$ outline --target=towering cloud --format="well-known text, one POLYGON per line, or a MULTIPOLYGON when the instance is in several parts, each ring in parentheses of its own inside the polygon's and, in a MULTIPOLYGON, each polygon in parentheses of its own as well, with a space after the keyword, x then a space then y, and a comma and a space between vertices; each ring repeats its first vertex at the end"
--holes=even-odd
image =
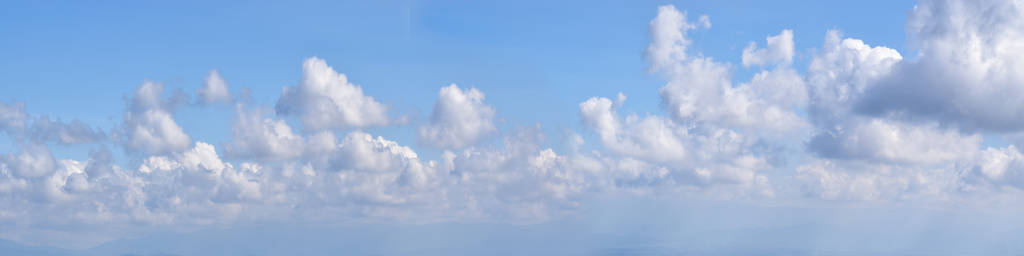
POLYGON ((302 78, 298 86, 284 88, 276 106, 276 110, 279 115, 294 115, 299 117, 306 130, 314 131, 354 127, 363 127, 388 124, 387 107, 373 98, 364 94, 360 86, 350 83, 346 75, 338 73, 323 60, 314 57, 306 60, 303 64, 302 78))
POLYGON ((463 90, 454 84, 442 88, 439 92, 429 124, 420 127, 418 131, 419 141, 428 145, 441 148, 458 148, 470 145, 483 137, 496 131, 494 123, 495 110, 484 103, 485 94, 475 88, 463 90))
POLYGON ((176 152, 186 149, 191 143, 191 138, 175 121, 171 113, 172 101, 163 99, 163 84, 151 82, 146 82, 137 88, 133 97, 129 100, 128 111, 124 113, 124 121, 121 141, 127 149, 134 151, 142 151, 147 154, 160 154, 176 152))
POLYGON ((235 118, 231 126, 232 141, 225 145, 225 154, 232 157, 262 160, 280 160, 300 156, 303 152, 303 138, 293 132, 291 127, 283 120, 263 117, 263 112, 259 109, 249 109, 243 104, 237 104, 235 112, 235 118))
MULTIPOLYGON (((789 105, 780 105, 765 100, 758 92, 771 92, 771 89, 755 89, 751 86, 733 86, 731 80, 731 71, 728 64, 718 62, 701 54, 692 54, 687 52, 687 46, 691 43, 685 34, 696 26, 685 20, 685 15, 671 6, 661 6, 658 15, 650 24, 651 38, 646 55, 650 67, 667 78, 669 82, 659 90, 663 105, 676 121, 691 123, 705 123, 709 125, 737 128, 748 128, 765 129, 771 131, 782 131, 799 128, 804 125, 802 119, 792 112, 789 105)), ((762 81, 767 76, 761 76, 762 81)))
POLYGON ((1024 38, 1024 9, 1019 2, 1009 0, 985 1, 928 0, 922 1, 909 12, 906 27, 909 44, 919 52, 919 58, 900 62, 890 75, 878 81, 866 91, 863 100, 856 102, 860 111, 867 114, 914 121, 936 121, 944 125, 971 131, 1021 131, 1024 127, 1024 38))

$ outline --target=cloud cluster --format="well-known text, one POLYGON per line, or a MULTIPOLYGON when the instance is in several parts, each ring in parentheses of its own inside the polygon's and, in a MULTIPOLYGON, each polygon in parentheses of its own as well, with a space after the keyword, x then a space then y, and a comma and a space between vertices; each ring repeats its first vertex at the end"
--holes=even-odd
POLYGON ((857 103, 860 111, 871 115, 913 121, 938 122, 946 126, 971 131, 1019 131, 1024 128, 1024 86, 1023 64, 1020 59, 1024 56, 1024 38, 1021 31, 1024 27, 1023 7, 1017 1, 922 1, 909 13, 906 27, 909 43, 920 53, 918 58, 899 63, 889 75, 867 90, 865 98, 857 103))
POLYGON ((990 136, 1018 136, 1021 129, 1021 39, 1022 10, 1012 1, 925 0, 911 10, 906 28, 917 55, 906 57, 896 50, 826 31, 824 45, 809 53, 810 62, 805 71, 794 66, 794 31, 787 29, 766 37, 763 49, 754 41, 740 53, 743 67, 757 70, 748 81, 734 81, 733 65, 691 50, 691 32, 712 27, 707 15, 690 22, 687 14, 670 5, 660 7, 649 25, 650 41, 644 52, 648 71, 666 82, 657 91, 664 113, 621 113, 627 95, 610 98, 597 95, 577 104, 582 130, 565 132, 565 152, 556 151, 539 125, 511 124, 516 128, 498 129, 498 109, 485 102, 485 93, 473 87, 441 86, 430 118, 410 127, 418 143, 438 150, 422 152, 402 141, 377 135, 373 128, 398 124, 389 114, 389 108, 316 56, 303 62, 300 84, 284 87, 274 107, 237 99, 219 73, 213 70, 193 96, 179 89, 166 94, 161 83, 144 81, 127 99, 121 122, 106 132, 82 122, 30 115, 22 102, 0 102, 0 128, 16 147, 0 157, 0 226, 0 236, 14 239, 52 234, 71 234, 83 226, 110 231, 105 236, 147 227, 194 227, 248 220, 291 220, 337 222, 380 219, 418 222, 477 219, 534 221, 572 213, 589 197, 613 194, 654 194, 809 201, 931 200, 949 202, 1016 193, 1024 186, 1024 156, 1016 146, 987 146, 990 136), (228 141, 198 141, 175 121, 176 110, 183 107, 203 108, 215 103, 234 104, 228 141), (52 148, 71 144, 95 146, 86 160, 59 159, 52 148))

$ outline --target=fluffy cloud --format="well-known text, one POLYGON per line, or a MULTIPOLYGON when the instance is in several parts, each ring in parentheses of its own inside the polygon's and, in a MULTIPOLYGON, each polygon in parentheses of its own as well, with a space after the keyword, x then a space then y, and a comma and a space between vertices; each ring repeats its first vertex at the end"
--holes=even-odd
POLYGON ((1017 187, 1016 171, 1020 169, 1016 147, 981 148, 983 138, 977 131, 1001 132, 1019 130, 1018 101, 1019 90, 1011 88, 1022 81, 1016 71, 1019 47, 1020 5, 1010 1, 952 1, 921 1, 910 13, 906 24, 911 46, 919 52, 917 56, 907 59, 895 50, 879 46, 870 46, 859 40, 841 37, 837 31, 829 31, 825 44, 812 60, 807 72, 808 117, 816 129, 806 145, 814 156, 797 168, 797 178, 807 192, 818 197, 832 199, 866 199, 949 198, 964 193, 1001 193, 1003 187, 1017 187))
MULTIPOLYGON (((661 168, 670 175, 667 179, 679 184, 694 185, 725 184, 739 184, 745 187, 765 185, 768 178, 757 173, 771 168, 770 164, 763 158, 754 154, 751 150, 755 141, 749 137, 731 130, 708 127, 690 127, 678 124, 669 119, 656 116, 639 117, 634 114, 623 118, 616 115, 611 99, 595 97, 580 104, 580 113, 583 123, 598 134, 601 142, 604 147, 626 158, 634 159, 631 164, 641 169, 652 168, 661 168)), ((771 194, 771 188, 762 187, 764 194, 771 194)))
POLYGON ((222 102, 226 103, 232 100, 226 81, 221 76, 217 70, 211 70, 207 76, 204 83, 204 87, 197 89, 196 94, 198 96, 202 103, 207 104, 218 102, 222 102))
MULTIPOLYGON (((373 219, 421 222, 444 220, 490 219, 535 221, 572 213, 590 196, 616 194, 660 194, 723 198, 738 197, 852 201, 869 200, 968 200, 994 195, 1016 195, 1024 185, 1024 156, 1016 146, 992 147, 979 130, 996 137, 1018 130, 1017 75, 1019 11, 1016 5, 1000 2, 924 1, 911 12, 908 30, 919 55, 905 59, 898 51, 829 32, 804 73, 791 64, 795 50, 791 29, 768 37, 763 49, 752 43, 742 51, 742 66, 760 68, 749 81, 733 82, 732 65, 692 51, 689 33, 711 25, 706 15, 692 22, 674 6, 661 6, 650 24, 650 43, 644 52, 648 70, 666 81, 658 91, 664 114, 619 113, 627 98, 593 97, 577 104, 584 134, 566 131, 564 153, 549 145, 539 124, 498 132, 494 110, 480 90, 452 85, 440 88, 430 121, 419 127, 387 127, 386 135, 411 130, 420 144, 441 149, 418 152, 401 140, 410 136, 380 136, 375 126, 391 124, 386 107, 318 58, 305 60, 300 84, 284 88, 273 110, 252 102, 236 103, 229 139, 221 144, 196 141, 174 121, 175 109, 190 97, 179 90, 167 97, 160 83, 144 82, 131 96, 121 124, 112 128, 109 135, 84 123, 26 114, 24 103, 0 103, 0 128, 12 139, 13 151, 0 156, 0 222, 0 235, 16 236, 28 231, 71 233, 84 226, 130 233, 141 226, 194 228, 240 221, 291 220, 338 222, 373 219), (87 159, 63 159, 61 152, 50 148, 76 144, 94 147, 87 159), (106 147, 113 145, 131 153, 117 158, 106 147), (498 143, 478 143, 491 135, 498 143), (292 130, 301 122, 304 133, 292 130)), ((212 70, 194 103, 233 102, 224 80, 212 70)))
POLYGON ((690 123, 708 123, 720 126, 736 128, 751 128, 776 132, 799 129, 804 125, 804 121, 791 111, 791 105, 781 105, 765 100, 758 92, 772 92, 766 86, 781 86, 792 91, 800 91, 801 83, 790 84, 784 83, 760 83, 768 78, 777 79, 786 77, 775 75, 760 75, 757 87, 743 85, 736 87, 732 86, 730 65, 717 62, 711 58, 698 54, 690 57, 686 50, 690 42, 685 33, 696 26, 685 21, 686 16, 671 6, 664 6, 659 9, 658 15, 651 23, 651 42, 648 48, 646 57, 652 70, 659 71, 668 78, 668 83, 658 90, 664 105, 675 120, 690 123))
POLYGON ((793 31, 788 29, 782 31, 779 35, 766 37, 766 49, 757 49, 756 43, 752 42, 743 50, 742 57, 742 62, 743 66, 757 66, 773 64, 783 64, 787 65, 791 63, 794 54, 793 31))
POLYGON ((806 108, 808 100, 806 85, 804 77, 798 74, 796 70, 789 68, 778 68, 776 69, 763 71, 758 73, 748 82, 739 86, 741 88, 749 88, 751 94, 756 95, 766 104, 780 107, 779 111, 788 107, 806 108))
POLYGON ((889 48, 878 46, 873 47, 860 40, 849 38, 842 39, 839 31, 831 30, 827 34, 823 48, 813 59, 807 71, 807 88, 809 100, 808 113, 812 121, 818 126, 831 126, 831 124, 840 122, 851 114, 851 109, 863 96, 869 86, 890 73, 895 65, 904 58, 896 51, 889 48))
POLYGON ((853 109, 856 102, 863 99, 868 88, 892 72, 895 66, 902 60, 902 56, 894 50, 879 46, 873 47, 855 39, 842 39, 838 31, 829 31, 821 51, 813 59, 808 69, 807 80, 809 98, 808 115, 817 128, 808 145, 811 151, 822 157, 842 159, 856 159, 885 162, 918 163, 935 163, 954 160, 961 155, 977 149, 982 141, 980 136, 966 136, 932 124, 909 123, 860 115, 853 109))
POLYGON ((661 162, 672 162, 679 163, 684 162, 689 154, 689 148, 683 142, 690 136, 688 129, 676 125, 669 120, 655 116, 649 116, 642 119, 635 115, 628 116, 624 120, 616 114, 611 99, 600 97, 595 97, 579 104, 581 119, 586 126, 596 132, 604 146, 619 153, 642 157, 661 162))
POLYGON ((16 177, 29 178, 34 178, 43 176, 52 172, 56 169, 57 163, 52 154, 49 148, 44 145, 34 144, 23 145, 20 153, 5 156, 3 160, 4 165, 11 169, 16 177))
POLYGON ((191 138, 175 121, 170 111, 173 101, 164 99, 162 95, 163 91, 163 85, 158 83, 146 82, 137 88, 135 94, 130 100, 128 110, 124 115, 124 121, 121 141, 127 149, 135 151, 142 151, 149 154, 161 154, 181 151, 186 149, 191 143, 191 138))
POLYGON ((700 16, 698 24, 690 23, 687 20, 686 13, 681 12, 672 5, 659 6, 657 17, 649 23, 649 30, 651 41, 645 51, 645 55, 649 62, 648 68, 650 72, 661 71, 674 68, 675 64, 688 58, 686 51, 691 41, 685 34, 690 30, 700 28, 706 28, 710 27, 710 20, 705 16, 700 16))
POLYGON ((174 206, 185 203, 191 204, 216 203, 228 203, 246 200, 258 200, 262 198, 261 180, 259 168, 235 168, 232 164, 223 162, 212 145, 202 142, 196 142, 194 147, 186 151, 168 156, 155 156, 147 158, 139 168, 139 172, 143 174, 147 182, 142 189, 153 192, 171 192, 168 198, 156 199, 169 201, 161 202, 174 206))
POLYGON ((346 75, 338 73, 323 60, 314 57, 306 60, 303 64, 303 73, 300 85, 293 87, 285 87, 276 105, 276 112, 281 115, 294 115, 298 116, 307 130, 317 131, 321 130, 354 127, 363 127, 388 124, 387 107, 373 98, 364 94, 360 86, 350 83, 346 75))
POLYGON ((989 131, 1019 131, 1024 128, 1024 69, 1024 33, 1024 9, 1019 2, 1010 0, 988 1, 926 0, 918 3, 908 14, 906 28, 910 45, 920 53, 917 58, 901 62, 890 75, 869 88, 864 99, 857 103, 860 111, 868 114, 915 121, 936 121, 959 129, 989 131))
POLYGON ((454 84, 441 88, 429 124, 419 127, 418 134, 419 142, 441 148, 458 148, 470 145, 483 137, 496 131, 494 123, 495 110, 484 103, 485 94, 474 88, 463 90, 454 84))
POLYGON ((263 112, 258 109, 247 109, 244 104, 237 104, 235 112, 235 117, 231 128, 233 140, 225 145, 225 154, 232 157, 252 159, 278 160, 296 157, 303 153, 303 138, 293 132, 291 128, 285 121, 263 117, 263 112))

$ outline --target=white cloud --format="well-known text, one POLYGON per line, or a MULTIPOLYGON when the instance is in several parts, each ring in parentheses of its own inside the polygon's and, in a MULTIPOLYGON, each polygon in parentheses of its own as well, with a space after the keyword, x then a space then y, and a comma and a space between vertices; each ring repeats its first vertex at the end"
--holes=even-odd
POLYGON ((787 65, 791 63, 794 54, 793 31, 788 29, 783 31, 779 34, 774 36, 770 36, 766 38, 766 48, 762 49, 757 49, 756 43, 752 42, 743 50, 742 57, 742 63, 744 67, 753 66, 760 66, 774 64, 778 64, 787 65))
POLYGON ((464 90, 453 84, 440 89, 429 124, 419 127, 418 132, 420 142, 429 145, 441 148, 459 148, 471 145, 485 136, 493 133, 497 130, 494 124, 495 110, 484 103, 485 94, 474 87, 464 90))
POLYGON ((81 144, 102 141, 106 139, 106 134, 99 130, 95 130, 87 125, 83 122, 78 120, 74 120, 66 124, 60 120, 51 121, 47 116, 41 116, 33 119, 29 134, 32 139, 38 142, 54 141, 63 144, 81 144))
POLYGON ((752 186, 766 183, 766 177, 757 173, 771 168, 765 159, 754 155, 751 150, 754 140, 742 134, 729 130, 710 127, 691 127, 680 125, 668 119, 656 116, 639 117, 634 114, 622 118, 617 115, 610 99, 599 97, 594 97, 580 104, 580 115, 585 126, 596 131, 604 147, 624 157, 638 159, 634 162, 646 167, 638 169, 664 168, 671 173, 673 182, 692 185, 727 184, 739 184, 743 186, 752 186))
POLYGON ((807 81, 809 98, 808 113, 817 130, 808 142, 808 149, 819 158, 810 158, 797 168, 797 180, 807 194, 826 199, 861 200, 902 200, 906 199, 947 200, 963 192, 991 191, 1007 181, 995 174, 1012 169, 1016 149, 1012 147, 981 149, 982 136, 954 129, 937 120, 907 119, 902 116, 866 116, 856 105, 866 103, 881 86, 894 86, 885 82, 893 76, 900 76, 906 62, 896 50, 878 46, 872 47, 857 39, 842 39, 838 31, 829 31, 823 48, 812 61, 807 73, 807 81))
POLYGON ((225 80, 221 76, 217 70, 211 70, 205 79, 204 86, 196 90, 196 94, 204 104, 208 104, 217 102, 230 103, 232 99, 230 92, 228 90, 228 86, 225 80))
POLYGON ((797 78, 787 77, 787 71, 776 71, 755 77, 757 87, 742 85, 732 86, 730 66, 699 54, 688 57, 687 46, 691 43, 685 34, 695 26, 685 21, 685 16, 673 7, 661 6, 657 17, 650 23, 651 40, 646 57, 653 71, 659 71, 668 78, 668 83, 659 90, 663 105, 676 121, 684 122, 709 123, 717 126, 765 130, 770 133, 801 129, 805 125, 803 120, 792 111, 792 100, 782 101, 769 101, 768 97, 777 97, 773 90, 760 88, 767 86, 777 86, 782 88, 790 88, 791 93, 797 95, 803 85, 797 78), (769 78, 782 83, 764 83, 769 78), (769 95, 758 95, 758 93, 769 93, 769 95))
MULTIPOLYGON (((418 222, 487 219, 533 221, 574 213, 592 196, 648 193, 701 198, 779 198, 779 202, 827 200, 849 201, 986 200, 992 195, 1018 195, 1024 186, 1024 156, 1016 146, 990 147, 978 130, 994 131, 991 137, 1014 137, 1001 131, 1018 130, 1018 61, 1020 10, 1003 2, 924 1, 912 11, 908 25, 913 43, 922 54, 906 60, 895 50, 827 32, 824 45, 816 51, 804 75, 791 64, 795 51, 791 29, 767 38, 764 49, 753 43, 743 51, 743 66, 768 66, 745 82, 733 82, 732 65, 691 51, 690 30, 711 27, 706 15, 693 22, 673 6, 661 6, 649 26, 651 41, 644 53, 649 70, 667 81, 658 91, 665 114, 619 113, 628 99, 622 92, 613 98, 593 97, 577 104, 582 127, 594 136, 566 131, 563 153, 545 142, 545 134, 538 124, 500 133, 495 124, 495 111, 480 90, 452 85, 440 88, 430 121, 420 127, 388 127, 381 134, 413 132, 419 143, 441 149, 417 152, 401 134, 391 138, 373 135, 376 126, 391 124, 386 107, 318 58, 306 59, 300 84, 284 88, 272 114, 268 110, 237 103, 229 140, 219 145, 193 140, 174 119, 175 108, 188 97, 179 92, 166 98, 162 84, 144 82, 131 97, 121 123, 109 132, 114 144, 104 143, 107 134, 75 119, 69 122, 26 114, 24 103, 0 103, 0 127, 11 139, 15 152, 0 154, 0 209, 0 226, 14 222, 19 226, 0 235, 17 235, 26 230, 73 234, 80 227, 102 229, 119 236, 151 227, 188 229, 242 221, 324 221, 333 223, 376 219, 418 222), (87 159, 61 159, 64 144, 95 146, 87 159), (119 146, 131 154, 114 157, 107 145, 119 146), (306 132, 293 131, 292 115, 306 132), (499 143, 479 143, 492 135, 499 143)), ((226 84, 216 71, 211 71, 204 87, 196 91, 197 103, 233 102, 226 84)))
POLYGON ((1016 189, 1020 189, 1024 188, 1024 155, 1014 146, 999 148, 987 148, 975 154, 975 158, 966 178, 966 183, 969 185, 968 190, 988 189, 995 190, 1001 190, 1006 187, 1011 187, 1016 189))
POLYGON ((600 97, 593 97, 579 105, 581 119, 587 127, 597 132, 604 146, 619 153, 661 162, 683 163, 690 153, 684 142, 690 135, 688 129, 676 125, 669 120, 655 116, 650 116, 642 118, 634 115, 628 116, 624 120, 616 114, 611 99, 600 97))
MULTIPOLYGON (((691 43, 690 39, 686 37, 687 31, 698 28, 697 25, 690 23, 686 20, 686 13, 681 12, 672 5, 659 6, 657 17, 649 23, 650 43, 645 52, 646 59, 650 60, 648 68, 649 72, 664 71, 672 68, 675 64, 688 58, 686 52, 688 47, 691 43)), ((710 27, 710 22, 706 15, 700 18, 704 27, 710 27)))
POLYGON ((520 128, 505 136, 502 147, 470 148, 457 153, 445 152, 447 165, 442 170, 448 171, 458 186, 451 188, 459 195, 454 203, 468 209, 471 216, 481 215, 518 220, 536 220, 561 215, 577 207, 579 197, 592 183, 588 180, 594 177, 592 173, 574 167, 566 156, 557 154, 553 150, 541 147, 545 137, 538 126, 520 128))
POLYGON ((186 149, 191 143, 191 138, 175 121, 169 109, 171 104, 162 99, 163 85, 151 82, 145 82, 136 90, 135 94, 130 100, 129 110, 124 114, 123 134, 122 143, 130 150, 140 150, 150 154, 161 154, 181 151, 186 149))
POLYGON ((890 72, 897 63, 902 60, 902 56, 894 50, 879 46, 873 47, 859 40, 847 38, 843 39, 838 31, 831 30, 827 33, 825 43, 820 52, 814 57, 807 71, 808 111, 809 119, 817 128, 808 145, 811 152, 823 157, 845 159, 855 158, 868 159, 876 161, 925 162, 932 163, 936 161, 949 160, 949 158, 929 159, 929 157, 944 157, 956 152, 934 152, 932 147, 939 146, 936 150, 948 150, 947 146, 964 146, 976 148, 981 137, 971 137, 963 138, 955 132, 947 131, 926 124, 918 125, 860 116, 852 110, 854 103, 862 98, 867 87, 890 72))
POLYGON ((867 162, 839 162, 827 160, 815 160, 798 167, 796 177, 804 192, 809 196, 832 200, 889 200, 949 193, 949 188, 940 184, 932 184, 934 182, 949 181, 948 177, 941 177, 942 174, 950 173, 942 170, 923 170, 896 165, 878 164, 867 162))
POLYGON ((342 184, 337 188, 344 195, 351 196, 358 200, 367 200, 372 203, 395 204, 443 203, 438 201, 440 195, 437 186, 441 183, 434 162, 422 162, 414 151, 393 141, 387 140, 379 136, 375 138, 369 134, 357 131, 348 134, 340 141, 338 149, 326 167, 328 171, 336 173, 338 180, 342 184), (426 192, 432 188, 434 192, 426 192))
POLYGON ((821 52, 816 55, 808 68, 807 75, 807 81, 809 102, 808 111, 811 120, 820 126, 827 126, 832 123, 838 123, 850 114, 852 106, 863 97, 867 87, 892 71, 893 67, 904 58, 895 50, 880 46, 870 46, 860 40, 849 38, 841 38, 839 31, 831 30, 827 34, 821 52))
POLYGON ((285 121, 263 117, 263 112, 258 109, 248 109, 242 104, 237 104, 235 112, 235 118, 232 124, 232 140, 225 145, 225 155, 232 157, 266 160, 278 160, 291 158, 299 156, 303 153, 303 138, 293 133, 291 128, 285 121))
POLYGON ((769 105, 778 106, 780 111, 789 107, 806 108, 808 100, 806 84, 803 77, 796 70, 789 68, 778 68, 771 70, 763 71, 756 74, 748 83, 739 85, 742 88, 748 88, 753 95, 757 95, 769 105))
POLYGON ((154 198, 154 204, 166 204, 148 210, 157 211, 168 211, 167 214, 178 215, 188 215, 197 213, 190 213, 188 208, 210 202, 227 204, 245 201, 260 200, 263 195, 262 184, 266 182, 263 178, 261 173, 252 168, 242 169, 236 169, 232 164, 224 162, 217 153, 215 147, 205 142, 196 142, 194 147, 186 151, 168 156, 153 156, 146 159, 138 168, 144 180, 142 189, 149 197, 164 194, 165 198, 154 198))
POLYGON ((396 163, 411 160, 418 160, 418 156, 411 148, 404 146, 400 146, 397 142, 386 140, 379 136, 376 138, 366 133, 357 131, 350 133, 340 141, 340 152, 336 167, 347 169, 367 171, 376 171, 395 170, 396 163))
POLYGON ((281 115, 294 115, 299 117, 306 130, 316 131, 330 129, 384 125, 388 123, 387 107, 372 97, 365 95, 360 86, 350 83, 346 75, 338 73, 323 60, 315 57, 306 60, 303 64, 303 74, 301 82, 298 86, 284 88, 276 106, 277 113, 281 115))

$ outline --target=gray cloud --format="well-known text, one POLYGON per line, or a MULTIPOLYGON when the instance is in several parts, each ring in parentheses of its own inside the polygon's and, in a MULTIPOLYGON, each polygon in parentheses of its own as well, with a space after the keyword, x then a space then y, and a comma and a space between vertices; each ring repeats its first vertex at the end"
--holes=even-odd
POLYGON ((863 99, 857 103, 858 110, 866 114, 913 121, 934 121, 946 126, 972 131, 1018 131, 1024 128, 1024 62, 1024 38, 1019 31, 1024 31, 1024 9, 1014 1, 970 1, 936 0, 932 1, 921 1, 908 15, 906 27, 911 45, 920 52, 917 58, 900 62, 891 74, 868 88, 863 99))

